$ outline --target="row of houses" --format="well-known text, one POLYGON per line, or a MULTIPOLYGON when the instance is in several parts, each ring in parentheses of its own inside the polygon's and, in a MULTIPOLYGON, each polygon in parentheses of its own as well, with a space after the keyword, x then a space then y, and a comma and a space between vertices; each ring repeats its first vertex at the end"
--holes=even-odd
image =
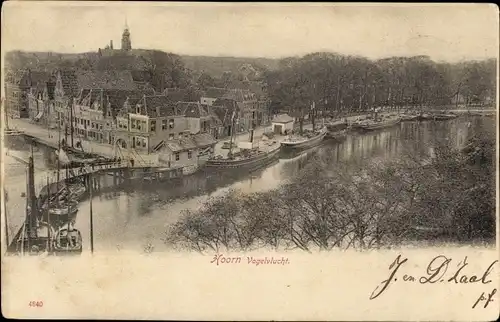
POLYGON ((65 138, 82 139, 111 145, 119 149, 132 149, 144 154, 158 153, 165 149, 171 150, 173 156, 161 158, 171 164, 188 160, 195 149, 196 155, 201 151, 206 155, 213 151, 213 145, 219 140, 228 137, 232 131, 239 133, 248 131, 253 127, 269 123, 268 103, 265 97, 242 88, 232 89, 210 88, 199 94, 197 101, 191 101, 193 96, 187 90, 175 89, 167 89, 159 94, 145 84, 136 82, 131 71, 92 71, 60 70, 51 74, 35 71, 28 71, 22 79, 22 89, 27 99, 27 108, 21 108, 23 100, 17 100, 17 105, 9 105, 12 117, 27 117, 42 126, 60 130, 65 138), (236 122, 231 119, 234 113, 236 122), (186 154, 177 156, 175 153, 186 154))

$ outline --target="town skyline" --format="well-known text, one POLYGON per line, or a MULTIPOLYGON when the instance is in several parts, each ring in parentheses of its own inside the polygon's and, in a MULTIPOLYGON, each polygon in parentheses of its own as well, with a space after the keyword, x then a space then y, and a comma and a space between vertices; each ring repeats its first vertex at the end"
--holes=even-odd
POLYGON ((494 30, 498 30, 498 19, 493 8, 487 5, 441 5, 409 6, 393 5, 379 6, 313 5, 243 4, 213 4, 209 6, 201 4, 161 4, 137 7, 135 3, 114 5, 110 4, 100 7, 83 3, 62 6, 53 2, 24 4, 10 2, 3 10, 2 46, 5 52, 18 50, 36 52, 77 53, 94 52, 106 46, 112 39, 118 48, 125 23, 129 26, 133 48, 157 50, 188 56, 234 57, 279 59, 284 57, 299 56, 314 52, 333 52, 345 55, 362 56, 373 60, 396 56, 414 56, 425 55, 436 61, 458 62, 465 60, 481 60, 498 57, 498 38, 494 30), (20 26, 13 24, 12 20, 24 20, 30 22, 20 26), (71 24, 73 28, 61 28, 62 24, 71 24), (46 16, 55 17, 47 22, 46 16), (149 16, 146 24, 143 16, 149 16), (213 42, 221 44, 214 47, 213 42))

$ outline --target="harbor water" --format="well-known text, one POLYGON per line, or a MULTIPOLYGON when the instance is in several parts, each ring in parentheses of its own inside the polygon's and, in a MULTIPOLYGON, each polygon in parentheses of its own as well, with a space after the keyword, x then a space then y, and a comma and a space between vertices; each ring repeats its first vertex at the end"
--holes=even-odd
MULTIPOLYGON (((406 150, 411 149, 421 153, 432 153, 432 148, 437 138, 444 140, 458 148, 464 145, 469 137, 475 134, 495 136, 495 119, 486 117, 470 117, 462 116, 453 120, 438 122, 404 122, 393 127, 369 133, 351 133, 341 142, 325 141, 319 146, 296 156, 287 156, 264 168, 253 173, 243 173, 237 176, 197 173, 183 178, 165 182, 136 184, 123 190, 108 192, 95 195, 92 201, 94 226, 94 252, 118 252, 122 250, 143 251, 163 251, 169 249, 162 240, 169 225, 176 222, 185 210, 194 210, 200 207, 208 198, 226 193, 233 188, 246 193, 266 191, 275 188, 297 176, 314 154, 328 154, 333 162, 365 161, 374 158, 387 159, 396 158, 406 150)), ((7 213, 10 238, 16 233, 24 220, 26 203, 26 198, 22 196, 26 191, 26 166, 8 155, 5 159, 5 187, 8 194, 7 213)), ((86 200, 80 203, 75 226, 83 233, 84 253, 90 250, 89 238, 90 234, 90 201, 86 200)), ((50 154, 41 147, 36 147, 33 152, 35 161, 35 172, 53 170, 50 154)), ((28 159, 30 152, 30 147, 18 142, 7 142, 9 154, 28 159)), ((41 187, 35 187, 38 192, 41 187)))

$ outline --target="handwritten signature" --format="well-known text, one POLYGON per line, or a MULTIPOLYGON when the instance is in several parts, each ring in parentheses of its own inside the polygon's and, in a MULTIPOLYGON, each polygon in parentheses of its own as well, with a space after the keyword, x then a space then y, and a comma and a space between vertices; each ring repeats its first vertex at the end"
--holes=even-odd
MULTIPOLYGON (((462 284, 470 284, 475 283, 488 284, 492 282, 489 276, 498 260, 493 261, 484 271, 479 274, 471 274, 466 272, 466 268, 469 264, 466 256, 463 261, 459 262, 456 269, 448 273, 449 268, 451 271, 451 265, 452 259, 442 255, 437 256, 430 261, 427 267, 425 275, 418 277, 406 274, 401 274, 402 267, 408 262, 408 259, 398 255, 396 259, 389 265, 389 276, 378 285, 370 295, 370 300, 376 299, 381 295, 395 282, 401 280, 404 282, 413 282, 423 284, 445 283, 462 284)), ((472 308, 474 308, 481 302, 486 301, 484 308, 486 308, 489 303, 493 301, 493 297, 497 291, 495 287, 490 293, 486 294, 483 292, 475 303, 472 308)))

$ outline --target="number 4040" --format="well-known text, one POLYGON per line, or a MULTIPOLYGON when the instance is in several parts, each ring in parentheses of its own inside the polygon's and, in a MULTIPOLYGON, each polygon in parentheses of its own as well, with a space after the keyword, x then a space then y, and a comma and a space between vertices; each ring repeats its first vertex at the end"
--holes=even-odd
POLYGON ((43 307, 43 301, 30 301, 29 303, 29 307, 43 307))

